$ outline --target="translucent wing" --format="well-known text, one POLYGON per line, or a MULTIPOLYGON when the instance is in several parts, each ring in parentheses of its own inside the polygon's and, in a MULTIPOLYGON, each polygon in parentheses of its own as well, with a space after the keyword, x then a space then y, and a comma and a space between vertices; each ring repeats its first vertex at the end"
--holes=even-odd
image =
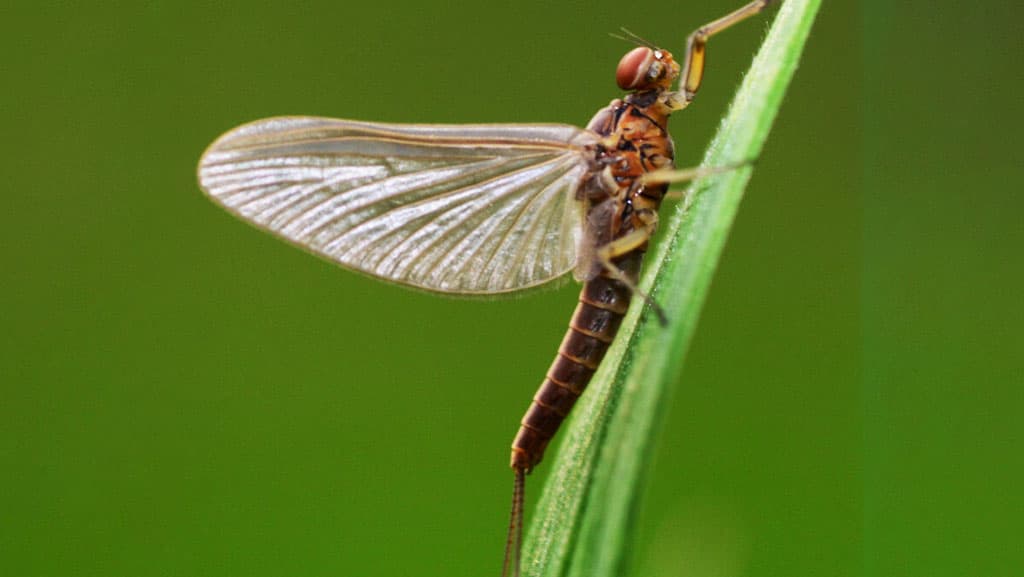
POLYGON ((199 183, 211 198, 241 218, 339 264, 384 279, 428 290, 465 294, 489 294, 516 290, 548 282, 573 268, 582 224, 582 209, 574 194, 587 167, 587 146, 598 138, 594 133, 565 125, 392 125, 309 117, 283 117, 255 121, 224 134, 204 153, 199 166, 199 183))

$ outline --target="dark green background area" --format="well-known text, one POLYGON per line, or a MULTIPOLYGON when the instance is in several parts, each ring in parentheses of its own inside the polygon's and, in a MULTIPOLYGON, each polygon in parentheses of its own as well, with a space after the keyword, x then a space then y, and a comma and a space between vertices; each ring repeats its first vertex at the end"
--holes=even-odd
MULTIPOLYGON (((708 0, 669 6, 604 2, 423 4, 414 2, 34 4, 0 7, 3 210, 0 236, 0 574, 15 576, 497 575, 511 484, 507 446, 575 306, 576 286, 490 303, 415 293, 339 270, 232 219, 200 195, 193 172, 201 150, 218 134, 242 122, 278 114, 310 114, 395 122, 562 122, 581 125, 618 93, 611 75, 627 45, 606 35, 622 25, 678 53, 691 29, 738 6, 740 0, 708 0)), ((1020 35, 1024 12, 1016 2, 910 4, 826 2, 730 239, 677 391, 636 529, 637 576, 841 575, 1020 575, 1024 510, 1022 494, 1022 224, 1020 35)), ((713 40, 707 80, 697 101, 672 121, 681 166, 696 163, 766 27, 764 18, 713 40)), ((535 497, 547 472, 543 464, 529 486, 535 497)))

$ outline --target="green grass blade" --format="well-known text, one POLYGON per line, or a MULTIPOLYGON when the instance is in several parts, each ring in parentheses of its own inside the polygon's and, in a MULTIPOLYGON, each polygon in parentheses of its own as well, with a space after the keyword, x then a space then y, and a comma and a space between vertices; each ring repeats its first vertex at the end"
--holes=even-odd
MULTIPOLYGON (((679 211, 662 224, 668 228, 666 238, 649 257, 640 285, 664 307, 671 322, 664 328, 642 314, 641 307, 632 307, 623 323, 620 335, 570 421, 565 439, 532 520, 524 551, 524 572, 530 576, 618 577, 626 573, 629 547, 642 477, 646 472, 669 393, 679 371, 721 252, 753 168, 747 167, 704 179, 693 187, 679 211)), ((769 32, 704 158, 704 166, 719 167, 738 164, 759 156, 798 60, 821 0, 785 0, 769 32)))

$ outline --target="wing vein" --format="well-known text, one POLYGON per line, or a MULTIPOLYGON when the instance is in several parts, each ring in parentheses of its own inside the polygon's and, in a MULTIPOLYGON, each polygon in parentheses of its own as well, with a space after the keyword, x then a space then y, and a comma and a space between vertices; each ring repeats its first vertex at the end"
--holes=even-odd
POLYGON ((311 117, 280 117, 256 121, 224 134, 205 151, 199 166, 200 184, 210 197, 238 217, 336 263, 387 280, 433 291, 464 294, 503 293, 544 283, 569 271, 576 262, 577 231, 583 224, 574 195, 597 134, 565 125, 405 125, 369 123, 311 117))

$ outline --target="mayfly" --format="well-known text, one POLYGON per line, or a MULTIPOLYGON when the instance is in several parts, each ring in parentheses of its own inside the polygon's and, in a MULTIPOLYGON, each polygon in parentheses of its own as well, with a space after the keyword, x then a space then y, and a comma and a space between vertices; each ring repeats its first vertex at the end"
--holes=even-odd
POLYGON ((617 85, 629 93, 598 112, 585 129, 556 124, 400 125, 311 117, 276 117, 252 122, 225 133, 202 156, 198 170, 199 184, 212 199, 238 217, 337 264, 391 282, 429 291, 462 295, 490 295, 514 292, 550 282, 570 272, 584 285, 568 331, 512 442, 513 502, 502 575, 520 575, 525 477, 541 460, 546 447, 599 366, 634 294, 650 304, 663 324, 667 322, 660 308, 636 287, 642 258, 657 224, 657 212, 670 184, 706 175, 708 170, 673 170, 674 148, 667 131, 668 115, 689 105, 701 85, 709 37, 763 10, 772 0, 757 0, 698 29, 688 37, 685 58, 678 64, 671 54, 626 31, 636 46, 621 59, 616 72, 617 85))

